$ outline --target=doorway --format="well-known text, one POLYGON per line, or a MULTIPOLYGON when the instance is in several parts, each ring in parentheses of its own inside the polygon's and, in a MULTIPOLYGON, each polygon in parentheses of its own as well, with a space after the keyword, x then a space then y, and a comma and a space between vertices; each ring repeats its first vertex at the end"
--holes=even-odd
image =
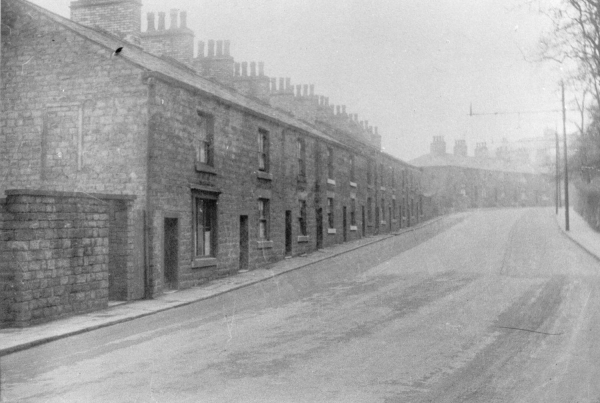
POLYGON ((291 256, 292 254, 292 212, 288 209, 285 213, 285 252, 286 256, 291 256))
POLYGON ((318 249, 322 249, 323 247, 323 217, 322 208, 317 208, 316 211, 316 248, 318 249))
POLYGON ((342 220, 343 222, 343 242, 346 242, 347 240, 347 207, 345 206, 343 206, 342 214, 343 214, 342 220))
POLYGON ((365 205, 361 206, 362 212, 362 236, 364 237, 366 233, 366 220, 365 209, 365 205))
POLYGON ((249 264, 249 252, 248 219, 248 215, 240 215, 240 221, 239 246, 240 250, 239 255, 239 271, 247 271, 249 264))
POLYGON ((164 218, 164 277, 164 289, 176 289, 177 287, 178 248, 178 218, 164 218))

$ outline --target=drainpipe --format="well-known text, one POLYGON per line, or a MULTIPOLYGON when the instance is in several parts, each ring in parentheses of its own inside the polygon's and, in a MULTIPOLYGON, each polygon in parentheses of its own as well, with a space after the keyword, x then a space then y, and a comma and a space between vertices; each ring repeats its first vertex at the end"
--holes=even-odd
POLYGON ((152 129, 150 124, 152 103, 154 99, 155 85, 155 79, 151 77, 146 80, 148 87, 148 94, 147 115, 148 119, 147 138, 146 163, 146 206, 143 212, 143 236, 144 270, 144 299, 153 299, 154 279, 150 262, 151 260, 151 242, 150 233, 151 229, 150 222, 150 214, 152 207, 149 194, 150 188, 151 159, 152 129))

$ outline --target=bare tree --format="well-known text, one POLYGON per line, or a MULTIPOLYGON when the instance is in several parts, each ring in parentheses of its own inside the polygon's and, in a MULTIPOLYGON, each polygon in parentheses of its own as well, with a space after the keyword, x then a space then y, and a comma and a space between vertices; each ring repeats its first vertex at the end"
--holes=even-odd
POLYGON ((600 148, 600 0, 561 0, 554 6, 544 8, 541 1, 529 1, 529 4, 535 3, 541 11, 550 18, 551 28, 540 40, 540 59, 559 62, 566 77, 566 83, 576 93, 582 94, 580 100, 577 96, 575 100, 579 115, 579 122, 575 123, 578 129, 574 162, 584 181, 589 183, 594 173, 599 172, 600 164, 600 156, 598 152, 600 148), (586 104, 587 95, 592 95, 593 101, 586 104), (586 122, 586 115, 591 117, 586 122))
POLYGON ((544 11, 550 18, 552 23, 551 30, 540 39, 541 57, 546 60, 554 60, 560 63, 562 67, 570 73, 569 81, 573 86, 577 85, 579 90, 590 92, 594 96, 596 106, 600 105, 600 0, 562 0, 559 5, 544 11))

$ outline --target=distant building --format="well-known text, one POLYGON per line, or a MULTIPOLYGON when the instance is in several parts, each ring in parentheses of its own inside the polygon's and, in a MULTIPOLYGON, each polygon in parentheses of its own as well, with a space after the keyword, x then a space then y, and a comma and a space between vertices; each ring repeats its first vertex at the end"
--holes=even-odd
POLYGON ((24 326, 71 314, 107 307, 108 301, 150 298, 167 290, 190 287, 243 270, 264 267, 287 256, 298 255, 338 243, 408 227, 426 219, 420 169, 381 151, 381 135, 366 122, 314 92, 313 85, 292 86, 290 78, 267 78, 262 63, 235 63, 227 40, 200 42, 194 56, 194 34, 187 26, 187 13, 172 10, 168 28, 165 13, 148 14, 148 31, 141 32, 141 2, 136 0, 79 0, 71 3, 71 21, 23 0, 2 0, 0 178, 0 325, 24 326))
POLYGON ((423 194, 431 198, 431 204, 435 210, 431 214, 437 214, 470 208, 528 206, 545 205, 550 202, 552 189, 549 185, 549 178, 539 171, 538 167, 530 163, 526 155, 514 154, 518 158, 509 158, 509 154, 492 157, 485 143, 477 143, 473 156, 468 156, 466 140, 456 140, 452 154, 446 152, 446 142, 442 136, 435 136, 431 145, 431 152, 409 162, 423 169, 423 194))

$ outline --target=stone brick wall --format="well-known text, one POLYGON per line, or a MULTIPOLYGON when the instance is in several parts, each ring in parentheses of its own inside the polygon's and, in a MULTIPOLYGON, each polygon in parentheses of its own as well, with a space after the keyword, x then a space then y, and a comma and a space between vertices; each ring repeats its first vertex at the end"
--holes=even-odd
POLYGON ((108 300, 109 274, 110 202, 83 194, 24 190, 8 190, 6 198, 0 206, 0 286, 3 290, 0 305, 0 321, 2 327, 11 326, 20 327, 39 323, 77 313, 87 312, 107 307, 108 300))
MULTIPOLYGON (((238 272, 240 252, 240 216, 247 216, 249 224, 249 269, 262 267, 285 257, 286 211, 292 214, 292 256, 314 251, 317 247, 317 210, 322 209, 323 247, 364 236, 388 232, 422 220, 414 207, 419 197, 419 171, 367 144, 365 137, 372 130, 343 112, 334 115, 327 105, 311 96, 291 101, 299 108, 301 116, 315 118, 315 125, 338 142, 304 132, 290 125, 182 84, 165 76, 144 72, 142 67, 129 63, 126 57, 110 57, 114 49, 105 48, 15 1, 2 2, 2 115, 0 138, 0 197, 8 189, 20 188, 105 193, 113 196, 99 198, 106 203, 107 239, 109 251, 107 289, 110 299, 135 299, 164 291, 165 219, 177 221, 177 260, 176 287, 184 288, 238 272), (204 265, 198 265, 192 260, 193 226, 192 207, 193 195, 208 192, 217 199, 217 258, 204 265), (198 112, 212 116, 214 123, 214 166, 207 169, 196 165, 194 143, 198 130, 198 112), (257 134, 259 130, 269 131, 270 167, 268 174, 260 175, 258 167, 257 134), (259 198, 270 199, 270 242, 258 242, 259 220, 257 202, 259 198), (394 197, 397 201, 396 209, 413 212, 404 220, 382 222, 375 213, 383 197, 387 216, 394 197), (297 144, 299 138, 304 139, 306 152, 306 175, 299 178, 297 144), (327 196, 335 199, 335 232, 327 230, 327 196), (300 237, 300 199, 307 203, 307 237, 300 237), (334 153, 334 178, 328 178, 324 152, 330 146, 334 153), (373 220, 363 228, 361 207, 367 208, 367 196, 372 198, 373 220), (367 183, 367 166, 374 178, 381 164, 386 168, 386 185, 379 180, 367 183), (356 202, 357 230, 350 229, 350 208, 353 198, 356 202), (350 185, 350 159, 355 158, 355 186, 350 185), (415 179, 401 186, 400 178, 403 170, 415 179), (397 177, 396 186, 388 184, 391 166, 397 177), (346 211, 346 238, 343 231, 343 207, 346 211), (134 195, 131 199, 115 199, 114 195, 134 195)), ((12 272, 0 272, 3 278, 10 278, 12 272)), ((132 4, 136 2, 118 1, 113 4, 132 4)), ((206 59, 212 60, 214 49, 206 59)))
MULTIPOLYGON (((142 298, 144 294, 143 274, 142 225, 141 220, 146 203, 147 141, 148 122, 147 115, 148 87, 142 80, 140 68, 119 57, 111 57, 113 50, 87 40, 69 29, 30 9, 20 2, 3 0, 2 5, 2 45, 0 105, 0 144, 0 197, 9 189, 40 189, 61 191, 136 195, 128 217, 129 242, 136 245, 127 264, 127 295, 129 299, 142 298)), ((123 2, 128 7, 136 2, 123 2)))
POLYGON ((149 192, 152 235, 151 270, 156 281, 153 287, 154 293, 163 290, 164 267, 164 218, 178 218, 178 248, 179 264, 177 278, 178 287, 185 288, 225 275, 234 274, 239 268, 239 216, 246 215, 249 220, 249 269, 255 269, 281 259, 286 255, 285 245, 286 211, 290 211, 292 219, 292 255, 307 253, 317 249, 317 231, 316 212, 319 207, 323 212, 323 248, 344 241, 343 212, 346 206, 346 241, 377 233, 387 233, 422 220, 422 216, 415 215, 403 225, 400 216, 401 199, 414 198, 419 190, 417 186, 402 186, 401 171, 408 170, 415 179, 411 183, 417 183, 420 171, 378 151, 355 149, 327 142, 265 118, 253 115, 173 82, 153 77, 150 99, 150 114, 151 158, 149 192), (218 255, 214 266, 194 267, 192 260, 192 195, 196 189, 218 193, 218 255), (197 111, 214 119, 214 165, 211 172, 196 169, 193 141, 197 133, 197 111), (362 212, 368 194, 372 196, 374 210, 384 197, 387 217, 396 198, 397 219, 366 225, 363 233, 362 212), (270 206, 270 244, 266 247, 258 242, 258 198, 268 198, 270 206), (258 129, 269 132, 269 171, 266 178, 258 174, 258 129), (380 179, 371 186, 367 185, 367 158, 373 170, 385 165, 385 184, 380 179), (300 200, 305 200, 307 208, 307 237, 300 237, 300 200), (327 214, 327 196, 334 197, 334 231, 328 231, 327 214), (300 176, 298 158, 298 139, 305 143, 305 176, 300 176), (334 151, 334 178, 328 178, 326 154, 327 146, 334 151), (351 229, 350 215, 352 199, 356 200, 356 229, 351 229), (355 187, 350 182, 350 156, 355 158, 355 187), (396 178, 392 187, 391 177, 392 167, 396 178))

